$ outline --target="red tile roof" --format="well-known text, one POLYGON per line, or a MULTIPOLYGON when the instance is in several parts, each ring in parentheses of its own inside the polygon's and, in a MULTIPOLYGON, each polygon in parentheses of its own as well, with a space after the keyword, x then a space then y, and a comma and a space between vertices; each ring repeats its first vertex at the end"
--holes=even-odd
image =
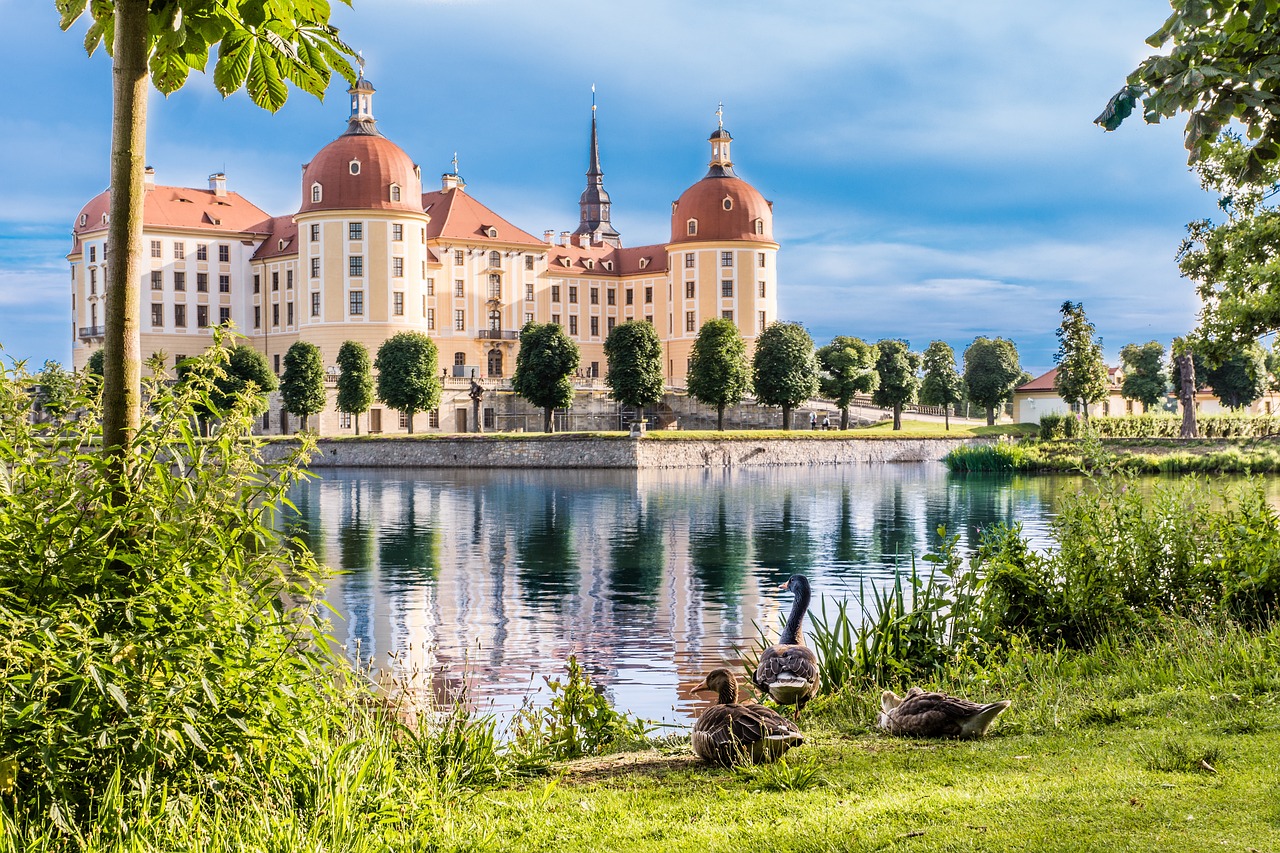
POLYGON ((422 197, 422 207, 431 219, 427 227, 428 238, 491 241, 502 244, 535 245, 542 248, 547 246, 546 242, 520 229, 491 210, 460 189, 451 189, 424 193, 422 197), (489 237, 489 229, 493 229, 495 236, 489 237))
POLYGON ((253 254, 252 260, 260 260, 283 256, 293 256, 298 254, 297 239, 298 229, 293 214, 274 217, 256 226, 253 230, 267 232, 268 236, 253 254))
MULTIPOLYGON (((1055 383, 1058 369, 1056 367, 1016 388, 1014 392, 1036 392, 1049 391, 1056 392, 1055 383)), ((1107 379, 1109 388, 1118 388, 1124 378, 1120 367, 1108 367, 1107 379)))
MULTIPOLYGON (((217 196, 213 191, 169 186, 155 186, 144 193, 144 227, 154 229, 194 229, 224 232, 255 232, 258 226, 270 219, 268 214, 235 192, 229 192, 223 196, 217 196)), ((80 210, 73 227, 74 243, 72 253, 80 252, 82 235, 106 230, 105 218, 110 208, 110 191, 106 190, 93 198, 80 210)))
POLYGON ((417 213, 416 201, 421 189, 419 171, 411 159, 398 145, 379 135, 344 134, 321 149, 304 168, 302 182, 302 203, 299 213, 321 210, 398 210, 417 213), (312 202, 312 183, 321 184, 321 200, 312 202), (400 187, 400 201, 391 201, 392 184, 400 187), (353 160, 358 163, 358 174, 351 174, 353 160))
POLYGON ((607 245, 598 245, 583 247, 575 245, 566 246, 558 245, 548 246, 548 274, 566 274, 608 276, 623 276, 652 273, 657 274, 666 272, 668 256, 664 245, 654 245, 625 248, 617 248, 607 245), (594 266, 588 269, 587 261, 593 262, 594 266))
POLYGON ((671 222, 671 243, 727 240, 772 242, 772 207, 754 187, 737 177, 721 176, 708 176, 687 189, 673 206, 671 222), (688 232, 690 218, 697 220, 697 233, 691 236, 688 232), (755 221, 762 220, 762 234, 755 233, 755 221))

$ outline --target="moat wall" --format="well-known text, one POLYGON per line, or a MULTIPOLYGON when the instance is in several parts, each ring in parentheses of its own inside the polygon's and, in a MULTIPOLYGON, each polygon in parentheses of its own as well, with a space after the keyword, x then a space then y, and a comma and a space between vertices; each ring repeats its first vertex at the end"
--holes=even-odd
MULTIPOLYGON (((681 440, 646 438, 566 436, 562 437, 470 437, 319 439, 317 452, 310 463, 309 468, 595 468, 632 469, 752 467, 936 461, 942 459, 952 448, 990 440, 969 438, 911 438, 787 439, 681 440)), ((264 452, 268 458, 277 458, 297 446, 293 440, 269 441, 264 452)))

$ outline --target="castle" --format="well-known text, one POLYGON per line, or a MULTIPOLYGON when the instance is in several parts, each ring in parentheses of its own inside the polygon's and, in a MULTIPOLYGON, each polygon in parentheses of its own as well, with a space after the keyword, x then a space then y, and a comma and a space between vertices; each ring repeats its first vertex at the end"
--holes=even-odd
MULTIPOLYGON (((382 342, 399 331, 423 331, 437 345, 446 377, 441 410, 417 414, 414 431, 468 431, 466 389, 472 376, 500 391, 514 369, 519 330, 528 322, 560 324, 581 349, 581 388, 597 387, 605 369, 603 342, 615 324, 638 319, 653 324, 663 344, 667 384, 682 385, 692 346, 704 321, 723 317, 735 321, 751 350, 760 331, 777 319, 776 257, 771 204, 735 173, 730 154, 731 137, 721 124, 711 135, 710 170, 672 203, 669 243, 625 248, 611 221, 611 199, 604 187, 593 104, 588 171, 577 230, 533 236, 473 199, 456 167, 441 176, 441 188, 424 192, 419 165, 376 127, 372 104, 375 89, 362 73, 350 90, 350 112, 346 132, 322 148, 302 169, 302 203, 295 213, 274 217, 226 186, 225 174, 213 174, 207 190, 157 185, 151 168, 146 173, 141 294, 141 353, 164 353, 174 364, 210 345, 213 327, 231 322, 279 375, 285 350, 299 339, 317 345, 330 372, 330 401, 318 424, 323 435, 354 432, 351 417, 333 410, 336 353, 346 339, 363 343, 373 356, 382 342)), ((88 201, 76 217, 70 261, 73 292, 73 363, 78 370, 103 343, 109 190, 88 201)), ((376 402, 368 417, 369 432, 403 432, 412 425, 386 416, 376 402)), ((262 432, 289 432, 289 419, 276 402, 262 421, 262 432)))

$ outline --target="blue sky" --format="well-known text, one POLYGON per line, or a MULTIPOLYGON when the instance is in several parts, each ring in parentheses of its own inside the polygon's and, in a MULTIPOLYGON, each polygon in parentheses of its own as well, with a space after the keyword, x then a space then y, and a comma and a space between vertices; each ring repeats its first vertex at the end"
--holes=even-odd
MULTIPOLYGON (((1193 327, 1198 304, 1191 285, 1178 277, 1173 255, 1189 220, 1214 216, 1214 204, 1186 167, 1180 120, 1153 127, 1134 122, 1108 135, 1090 123, 1148 49, 1142 42, 1169 14, 1165 0, 968 0, 888 0, 823 4, 746 0, 533 3, 508 0, 358 0, 352 10, 335 2, 335 22, 367 58, 380 128, 421 164, 427 187, 457 153, 469 193, 530 233, 575 228, 586 160, 592 83, 597 86, 604 178, 625 246, 666 241, 670 202, 705 172, 717 103, 722 101, 739 172, 774 203, 781 316, 804 323, 820 346, 836 334, 907 338, 917 350, 940 338, 961 351, 977 335, 1003 335, 1017 342, 1025 368, 1037 373, 1052 366, 1060 303, 1082 301, 1112 363, 1126 342, 1167 341, 1193 327)), ((79 207, 108 184, 110 69, 106 55, 84 56, 81 26, 62 34, 52 0, 0 0, 0 58, 10 92, 0 120, 0 343, 10 358, 68 360, 70 351, 69 231, 79 207)), ((335 82, 325 103, 296 92, 275 116, 256 109, 242 93, 223 100, 206 77, 194 74, 182 92, 151 100, 148 157, 160 183, 205 187, 210 172, 226 170, 229 186, 274 215, 297 210, 301 165, 346 126, 345 83, 335 82)))

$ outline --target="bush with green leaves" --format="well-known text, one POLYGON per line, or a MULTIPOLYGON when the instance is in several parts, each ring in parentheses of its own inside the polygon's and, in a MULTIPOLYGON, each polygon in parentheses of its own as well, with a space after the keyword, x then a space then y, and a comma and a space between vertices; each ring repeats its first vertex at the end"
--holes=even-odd
POLYGON ((544 755, 553 761, 603 754, 645 744, 652 727, 648 722, 615 710, 605 695, 595 687, 575 656, 571 655, 567 661, 567 679, 543 677, 552 694, 549 706, 539 709, 528 709, 521 713, 515 722, 513 733, 517 750, 527 755, 544 755))
POLYGON ((146 382, 144 415, 123 483, 109 472, 107 458, 95 451, 101 440, 100 405, 84 393, 73 401, 82 417, 37 432, 28 420, 32 378, 17 369, 0 372, 0 754, 5 809, 68 833, 94 818, 105 792, 232 790, 251 767, 285 773, 311 764, 309 738, 335 723, 345 668, 328 644, 316 599, 321 570, 311 557, 278 535, 275 511, 300 473, 301 456, 270 464, 262 462, 252 436, 253 388, 236 397, 208 441, 193 433, 193 414, 213 408, 228 352, 217 346, 188 364, 184 383, 146 382))

